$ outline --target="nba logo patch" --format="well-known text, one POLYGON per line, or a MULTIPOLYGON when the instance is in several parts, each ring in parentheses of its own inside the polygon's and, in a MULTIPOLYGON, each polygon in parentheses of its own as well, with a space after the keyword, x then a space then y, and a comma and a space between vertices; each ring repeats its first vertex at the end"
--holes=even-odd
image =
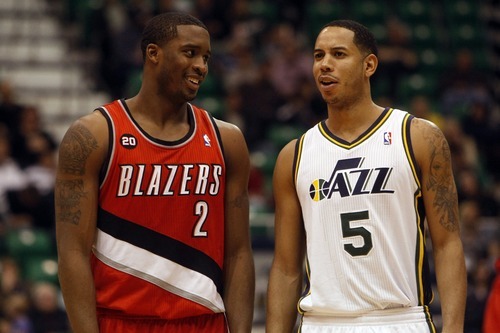
POLYGON ((392 133, 390 132, 384 132, 384 145, 391 145, 392 143, 392 133))
POLYGON ((205 146, 210 147, 211 147, 210 140, 209 136, 206 134, 204 134, 203 137, 205 145, 205 146))

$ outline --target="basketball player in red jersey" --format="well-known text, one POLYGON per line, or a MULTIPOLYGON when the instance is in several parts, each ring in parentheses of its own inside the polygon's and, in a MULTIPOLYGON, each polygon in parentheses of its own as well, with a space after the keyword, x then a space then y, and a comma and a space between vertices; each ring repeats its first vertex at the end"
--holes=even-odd
POLYGON ((74 332, 146 332, 150 333, 169 332, 251 332, 254 292, 254 270, 249 233, 248 195, 249 159, 247 147, 241 131, 235 126, 212 118, 208 112, 190 104, 207 74, 211 51, 209 33, 203 23, 188 14, 178 13, 163 13, 151 19, 144 30, 141 46, 144 59, 143 82, 139 93, 133 98, 114 101, 77 120, 70 126, 61 143, 56 188, 56 226, 60 283, 69 318, 74 332))

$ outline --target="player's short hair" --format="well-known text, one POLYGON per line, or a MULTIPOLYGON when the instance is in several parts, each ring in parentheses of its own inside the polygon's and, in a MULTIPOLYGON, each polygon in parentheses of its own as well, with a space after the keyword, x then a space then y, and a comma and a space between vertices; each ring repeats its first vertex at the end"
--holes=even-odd
POLYGON ((147 45, 153 43, 153 44, 162 45, 177 37, 178 33, 177 30, 177 26, 182 25, 193 25, 198 26, 208 31, 207 27, 197 18, 187 13, 181 12, 165 12, 150 19, 143 30, 141 44, 141 49, 144 60, 145 58, 147 45))
POLYGON ((347 29, 353 31, 354 33, 353 43, 357 46, 360 51, 366 55, 371 54, 378 56, 378 48, 376 39, 372 32, 366 27, 360 23, 352 20, 335 20, 330 22, 323 26, 322 30, 327 27, 339 27, 347 29))

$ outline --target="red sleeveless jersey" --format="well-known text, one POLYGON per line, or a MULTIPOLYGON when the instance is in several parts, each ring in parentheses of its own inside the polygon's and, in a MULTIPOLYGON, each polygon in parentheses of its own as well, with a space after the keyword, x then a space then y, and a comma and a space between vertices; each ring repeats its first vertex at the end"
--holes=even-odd
POLYGON ((168 320, 224 312, 222 297, 223 279, 222 271, 224 254, 224 209, 225 167, 219 131, 213 119, 206 111, 188 104, 190 130, 186 136, 178 141, 168 142, 151 137, 132 118, 124 100, 117 100, 98 109, 108 121, 110 136, 108 161, 103 170, 100 186, 96 241, 93 249, 92 264, 95 284, 98 313, 132 317, 144 317, 168 320))

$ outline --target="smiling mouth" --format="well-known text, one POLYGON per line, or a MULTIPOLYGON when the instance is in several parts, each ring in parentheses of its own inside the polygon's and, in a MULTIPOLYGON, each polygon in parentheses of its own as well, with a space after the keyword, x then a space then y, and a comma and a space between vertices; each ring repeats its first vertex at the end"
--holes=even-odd
POLYGON ((199 79, 189 78, 188 77, 188 81, 196 85, 200 85, 201 81, 199 79))

